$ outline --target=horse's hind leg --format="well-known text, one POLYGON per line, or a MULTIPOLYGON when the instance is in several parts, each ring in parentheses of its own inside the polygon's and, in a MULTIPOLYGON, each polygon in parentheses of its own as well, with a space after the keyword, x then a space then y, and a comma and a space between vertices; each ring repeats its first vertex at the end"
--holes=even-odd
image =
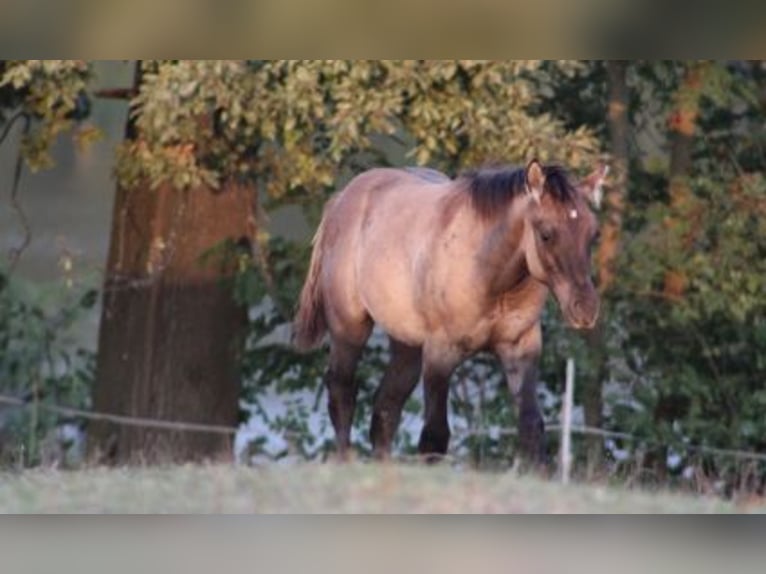
POLYGON ((390 337, 390 350, 391 358, 381 383, 375 394, 370 436, 375 456, 382 459, 388 457, 395 434, 400 422, 402 409, 418 382, 421 370, 421 348, 409 346, 390 337))
POLYGON ((351 342, 336 338, 332 338, 330 355, 328 368, 324 376, 324 383, 328 391, 328 404, 330 417, 335 431, 337 451, 340 460, 347 460, 349 455, 351 427, 355 410, 358 388, 358 383, 355 377, 356 367, 364 348, 366 338, 360 342, 351 342))

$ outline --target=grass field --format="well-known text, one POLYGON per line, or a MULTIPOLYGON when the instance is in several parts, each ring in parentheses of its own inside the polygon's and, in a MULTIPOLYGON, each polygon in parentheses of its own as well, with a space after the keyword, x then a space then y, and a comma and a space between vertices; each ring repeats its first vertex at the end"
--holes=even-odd
POLYGON ((37 470, 14 474, 0 474, 0 511, 6 513, 253 513, 380 513, 709 513, 749 511, 766 511, 766 502, 743 507, 715 498, 699 497, 661 492, 650 492, 591 485, 572 485, 568 487, 531 477, 457 470, 446 466, 431 468, 413 465, 367 465, 302 464, 264 468, 221 466, 188 466, 161 468, 94 469, 73 472, 37 470))

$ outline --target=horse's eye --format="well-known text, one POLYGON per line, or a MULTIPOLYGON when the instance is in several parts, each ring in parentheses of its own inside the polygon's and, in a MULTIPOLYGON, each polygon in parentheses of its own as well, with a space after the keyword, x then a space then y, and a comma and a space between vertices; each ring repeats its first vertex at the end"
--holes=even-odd
POLYGON ((552 231, 547 229, 540 229, 539 234, 542 241, 547 243, 548 242, 552 239, 553 235, 552 231))

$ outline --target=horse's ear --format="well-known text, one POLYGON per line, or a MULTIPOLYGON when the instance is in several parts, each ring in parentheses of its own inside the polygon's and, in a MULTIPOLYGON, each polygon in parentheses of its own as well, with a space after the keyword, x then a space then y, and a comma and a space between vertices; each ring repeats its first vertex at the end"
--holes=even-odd
POLYGON ((527 166, 525 171, 526 189, 529 194, 538 202, 542 196, 545 184, 545 176, 543 168, 539 161, 537 159, 533 159, 527 166))
POLYGON ((597 209, 600 208, 603 197, 603 187, 604 181, 609 171, 609 167, 605 164, 601 164, 589 175, 583 180, 583 190, 586 196, 597 209))

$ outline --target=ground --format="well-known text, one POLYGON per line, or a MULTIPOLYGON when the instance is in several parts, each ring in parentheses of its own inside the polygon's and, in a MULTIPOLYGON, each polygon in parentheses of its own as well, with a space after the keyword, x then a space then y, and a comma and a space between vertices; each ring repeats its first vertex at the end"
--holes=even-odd
POLYGON ((766 511, 766 502, 743 506, 715 498, 587 485, 563 486, 555 482, 505 473, 481 473, 442 466, 356 464, 344 466, 318 463, 252 468, 237 466, 188 466, 161 468, 94 469, 79 471, 32 470, 16 474, 0 474, 0 512, 9 513, 249 513, 253 512, 276 513, 523 513, 710 513, 747 511, 766 511))

